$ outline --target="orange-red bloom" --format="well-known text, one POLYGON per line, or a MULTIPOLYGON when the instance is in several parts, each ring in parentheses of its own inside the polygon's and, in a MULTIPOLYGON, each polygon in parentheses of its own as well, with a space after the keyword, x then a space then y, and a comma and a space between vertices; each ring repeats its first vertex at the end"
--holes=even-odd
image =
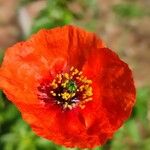
POLYGON ((25 121, 29 123, 34 131, 39 135, 53 141, 58 144, 64 145, 70 147, 91 148, 103 144, 112 137, 114 133, 124 122, 130 115, 135 101, 135 89, 131 72, 127 64, 120 60, 116 54, 106 47, 102 40, 96 37, 95 34, 87 32, 79 28, 72 26, 65 26, 49 30, 44 29, 40 31, 25 42, 21 42, 11 47, 6 51, 4 59, 0 69, 0 87, 6 95, 19 109, 25 121))

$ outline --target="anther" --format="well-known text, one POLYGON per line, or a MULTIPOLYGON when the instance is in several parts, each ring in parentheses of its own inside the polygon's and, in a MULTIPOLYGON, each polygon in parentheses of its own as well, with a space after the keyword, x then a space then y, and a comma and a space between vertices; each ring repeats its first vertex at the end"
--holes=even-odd
POLYGON ((57 74, 55 79, 54 79, 50 85, 51 87, 51 92, 50 90, 51 95, 55 97, 56 101, 56 103, 62 106, 64 110, 65 109, 70 109, 70 110, 77 106, 79 106, 82 110, 85 106, 85 103, 92 100, 92 98, 91 96, 93 95, 92 90, 92 86, 91 88, 92 81, 87 79, 87 77, 83 75, 83 72, 78 70, 73 67, 71 67, 70 70, 70 72, 66 73, 57 74))

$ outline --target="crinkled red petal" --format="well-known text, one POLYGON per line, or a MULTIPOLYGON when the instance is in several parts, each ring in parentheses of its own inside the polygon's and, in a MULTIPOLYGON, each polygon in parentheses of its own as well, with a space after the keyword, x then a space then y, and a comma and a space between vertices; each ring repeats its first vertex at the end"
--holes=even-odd
POLYGON ((129 116, 135 101, 135 89, 131 72, 127 65, 119 59, 119 57, 110 50, 106 48, 104 43, 92 33, 87 32, 79 28, 72 26, 66 26, 48 30, 42 30, 31 37, 28 41, 19 43, 9 48, 6 52, 0 71, 0 88, 3 89, 6 95, 20 110, 24 119, 29 123, 34 131, 39 135, 53 141, 58 144, 64 145, 68 147, 93 148, 95 146, 104 144, 123 123, 129 116), (72 66, 84 72, 82 73, 94 82, 92 83, 93 93, 93 100, 86 103, 84 109, 77 107, 71 110, 62 110, 59 105, 50 102, 46 103, 38 98, 38 87, 43 80, 48 79, 52 81, 59 72, 67 72, 72 66))

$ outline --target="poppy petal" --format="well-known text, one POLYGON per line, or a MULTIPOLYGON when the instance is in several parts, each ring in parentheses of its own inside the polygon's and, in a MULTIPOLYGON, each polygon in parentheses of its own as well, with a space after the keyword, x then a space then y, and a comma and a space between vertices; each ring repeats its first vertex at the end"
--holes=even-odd
POLYGON ((95 98, 91 103, 97 105, 99 104, 95 103, 99 101, 101 107, 102 106, 106 116, 109 120, 109 123, 112 129, 115 130, 119 128, 124 121, 128 118, 131 113, 132 108, 135 103, 135 89, 131 71, 128 66, 127 64, 120 60, 118 56, 113 52, 107 48, 102 48, 104 49, 98 49, 94 51, 91 54, 88 60, 83 67, 83 71, 86 75, 88 77, 94 82, 94 80, 96 85, 97 83, 97 88, 92 88, 97 90, 93 93, 95 94, 95 98), (90 60, 95 60, 93 61, 90 60))
POLYGON ((3 62, 0 69, 0 87, 6 95, 19 109, 25 121, 29 123, 32 129, 39 135, 55 142, 56 143, 69 147, 92 148, 98 145, 102 145, 113 136, 114 132, 119 128, 130 115, 135 101, 135 89, 131 71, 126 63, 119 59, 119 57, 105 46, 104 42, 93 33, 87 32, 80 28, 68 25, 69 26, 60 27, 49 30, 43 29, 31 37, 28 41, 19 43, 7 49, 5 55, 3 62))

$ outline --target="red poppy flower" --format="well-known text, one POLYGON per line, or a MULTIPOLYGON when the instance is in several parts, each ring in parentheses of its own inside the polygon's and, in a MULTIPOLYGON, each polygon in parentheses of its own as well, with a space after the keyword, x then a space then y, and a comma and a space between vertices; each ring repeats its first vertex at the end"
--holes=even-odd
POLYGON ((31 37, 28 41, 19 43, 9 48, 6 52, 0 71, 0 87, 6 95, 17 107, 20 111, 25 121, 29 123, 34 131, 39 135, 53 141, 58 144, 64 145, 70 147, 91 148, 103 144, 112 137, 114 133, 124 122, 130 116, 135 100, 135 89, 132 77, 132 74, 127 64, 120 60, 116 54, 106 47, 101 39, 97 38, 95 34, 87 32, 79 28, 72 26, 66 26, 48 30, 42 30, 31 37))

